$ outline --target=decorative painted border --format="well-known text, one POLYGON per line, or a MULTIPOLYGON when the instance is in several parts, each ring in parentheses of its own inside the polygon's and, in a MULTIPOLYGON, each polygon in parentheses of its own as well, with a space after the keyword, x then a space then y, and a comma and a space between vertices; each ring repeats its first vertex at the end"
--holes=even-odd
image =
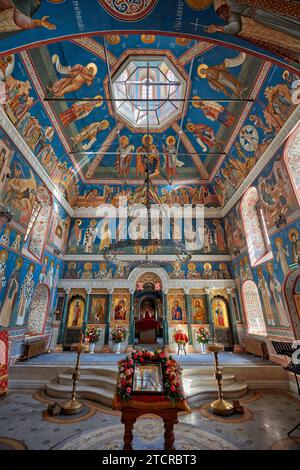
MULTIPOLYGON (((64 261, 105 261, 103 255, 97 254, 66 254, 64 257, 64 261)), ((212 255, 206 254, 208 255, 196 255, 192 256, 191 261, 203 261, 201 262, 215 261, 219 262, 226 261, 231 261, 231 255, 227 254, 221 255, 212 255)), ((160 262, 167 261, 178 261, 178 258, 174 255, 149 255, 148 258, 151 262, 154 261, 160 262)), ((120 257, 120 261, 128 261, 128 256, 131 256, 129 261, 145 261, 144 256, 136 255, 124 255, 120 257)))

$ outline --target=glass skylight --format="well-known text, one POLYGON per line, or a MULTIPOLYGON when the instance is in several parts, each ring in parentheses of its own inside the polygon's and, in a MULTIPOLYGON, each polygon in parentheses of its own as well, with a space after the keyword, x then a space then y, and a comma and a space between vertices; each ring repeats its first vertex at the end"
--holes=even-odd
POLYGON ((183 109, 184 101, 176 101, 184 98, 186 83, 179 73, 171 63, 169 59, 165 57, 154 57, 136 56, 133 58, 128 58, 124 65, 116 72, 112 79, 112 92, 114 100, 114 106, 115 112, 136 128, 148 129, 159 128, 176 119, 183 109))

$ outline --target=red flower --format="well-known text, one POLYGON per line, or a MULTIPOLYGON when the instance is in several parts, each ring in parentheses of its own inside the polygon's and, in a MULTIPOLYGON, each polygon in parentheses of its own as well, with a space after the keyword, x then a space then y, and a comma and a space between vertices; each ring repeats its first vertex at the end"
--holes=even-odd
POLYGON ((165 354, 166 353, 162 352, 159 354, 160 358, 165 358, 165 354))
POLYGON ((144 362, 144 358, 142 357, 140 357, 140 362, 143 363, 144 362))
POLYGON ((170 388, 171 392, 175 392, 176 389, 174 385, 170 385, 172 386, 170 388))
POLYGON ((129 395, 131 392, 131 387, 127 387, 127 388, 126 390, 129 395))

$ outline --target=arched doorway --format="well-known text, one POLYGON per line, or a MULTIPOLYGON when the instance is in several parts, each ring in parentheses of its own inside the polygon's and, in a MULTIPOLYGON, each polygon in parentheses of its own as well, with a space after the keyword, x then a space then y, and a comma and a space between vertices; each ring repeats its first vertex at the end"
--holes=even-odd
POLYGON ((294 335, 296 339, 300 339, 300 268, 290 272, 286 278, 284 284, 284 293, 290 316, 290 323, 292 327, 294 335))
POLYGON ((49 306, 50 296, 50 292, 48 286, 42 283, 36 287, 34 292, 29 316, 28 321, 28 333, 41 334, 44 332, 47 317, 49 306))
POLYGON ((155 345, 158 347, 164 345, 164 323, 163 306, 162 285, 160 277, 155 273, 151 272, 147 272, 142 274, 137 278, 135 286, 134 301, 135 338, 135 344, 150 344, 155 345))

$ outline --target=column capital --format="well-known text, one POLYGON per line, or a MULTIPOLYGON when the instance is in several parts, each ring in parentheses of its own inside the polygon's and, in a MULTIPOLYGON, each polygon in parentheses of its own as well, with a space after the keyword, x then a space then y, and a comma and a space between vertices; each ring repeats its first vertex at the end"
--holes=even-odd
POLYGON ((92 292, 92 288, 90 287, 85 289, 87 294, 90 295, 92 292))
POLYGON ((135 289, 129 289, 130 296, 131 294, 132 296, 135 292, 135 289))
POLYGON ((71 291, 71 288, 66 288, 65 291, 67 295, 69 295, 71 291))
POLYGON ((184 293, 187 295, 189 295, 191 289, 186 287, 184 289, 184 293))
POLYGON ((210 295, 211 293, 212 295, 212 289, 210 288, 205 288, 204 290, 206 294, 210 295))
POLYGON ((111 288, 107 289, 108 292, 111 296, 114 292, 114 288, 111 288))

